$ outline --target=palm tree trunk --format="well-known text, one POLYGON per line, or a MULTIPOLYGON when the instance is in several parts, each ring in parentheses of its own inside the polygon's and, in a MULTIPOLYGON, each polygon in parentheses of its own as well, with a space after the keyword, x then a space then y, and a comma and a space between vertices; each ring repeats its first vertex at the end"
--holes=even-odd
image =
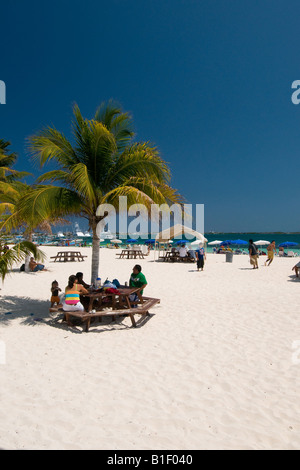
MULTIPOLYGON (((30 272, 30 270, 29 266, 31 255, 27 255, 25 259, 25 272, 30 272)), ((27 234, 26 239, 27 241, 32 242, 32 238, 33 232, 31 231, 30 230, 27 234)))
POLYGON ((98 236, 96 229, 96 224, 94 227, 94 224, 92 228, 93 232, 93 236, 92 253, 92 263, 91 280, 91 284, 95 284, 96 281, 99 275, 99 270, 100 250, 100 239, 98 236))

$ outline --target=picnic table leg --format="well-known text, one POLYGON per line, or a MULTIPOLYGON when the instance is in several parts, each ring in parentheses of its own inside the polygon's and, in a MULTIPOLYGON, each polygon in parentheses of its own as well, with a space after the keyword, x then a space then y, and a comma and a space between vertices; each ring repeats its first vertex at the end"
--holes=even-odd
MULTIPOLYGON (((112 296, 112 309, 115 310, 116 308, 116 297, 114 293, 112 296)), ((116 318, 115 315, 112 315, 112 321, 115 321, 116 318)))
POLYGON ((136 327, 136 324, 134 316, 132 313, 129 313, 129 314, 133 327, 136 327))
POLYGON ((93 307, 93 303, 94 301, 91 297, 90 300, 88 308, 88 312, 91 312, 93 307))
POLYGON ((126 302, 129 309, 131 308, 130 299, 129 300, 129 295, 124 296, 126 297, 126 302))
POLYGON ((90 325, 91 318, 87 318, 85 321, 85 332, 88 332, 90 325))
POLYGON ((66 312, 65 315, 68 326, 73 326, 73 325, 70 320, 70 314, 66 312))
POLYGON ((139 299, 141 304, 143 304, 144 300, 143 301, 143 297, 139 291, 136 293, 139 299))

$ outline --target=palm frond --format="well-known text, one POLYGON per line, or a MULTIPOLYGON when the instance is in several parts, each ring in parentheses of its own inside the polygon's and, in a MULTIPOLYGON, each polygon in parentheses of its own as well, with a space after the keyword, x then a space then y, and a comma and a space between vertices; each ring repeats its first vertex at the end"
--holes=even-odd
POLYGON ((33 244, 32 242, 22 241, 11 248, 6 252, 0 256, 0 276, 3 281, 9 272, 13 267, 17 263, 19 263, 24 260, 27 256, 32 255, 38 261, 44 260, 46 255, 33 244))
POLYGON ((54 160, 63 168, 67 168, 68 166, 77 162, 75 153, 70 143, 65 136, 54 128, 47 127, 35 135, 31 136, 28 140, 28 146, 29 150, 32 154, 34 161, 38 161, 42 167, 47 162, 54 160))
POLYGON ((167 164, 159 155, 156 147, 152 147, 147 143, 141 143, 133 145, 127 149, 118 157, 113 166, 107 175, 105 182, 106 187, 110 189, 112 185, 121 185, 129 178, 133 176, 136 177, 142 177, 146 174, 148 178, 161 183, 170 181, 170 170, 167 164))

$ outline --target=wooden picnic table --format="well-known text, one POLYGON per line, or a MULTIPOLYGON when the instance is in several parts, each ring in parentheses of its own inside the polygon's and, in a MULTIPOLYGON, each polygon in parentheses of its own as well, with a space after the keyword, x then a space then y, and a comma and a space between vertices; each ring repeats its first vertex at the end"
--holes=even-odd
POLYGON ((129 298, 132 294, 136 293, 139 298, 139 303, 143 303, 143 297, 139 292, 140 288, 132 287, 121 287, 117 289, 119 293, 109 293, 104 290, 100 292, 92 292, 83 296, 90 299, 88 310, 90 313, 93 309, 95 301, 98 301, 98 305, 96 310, 102 310, 106 306, 111 306, 114 310, 118 308, 131 308, 131 303, 129 298), (111 300, 111 305, 103 304, 103 298, 107 298, 108 296, 111 300))
POLYGON ((117 253, 117 256, 119 256, 119 259, 135 259, 139 258, 144 259, 144 255, 142 251, 139 249, 123 249, 121 253, 117 253))
MULTIPOLYGON (((107 315, 111 314, 113 321, 115 321, 115 315, 118 310, 124 314, 128 309, 128 314, 130 317, 133 325, 136 326, 134 316, 132 313, 132 305, 143 304, 144 301, 142 296, 140 293, 140 288, 127 287, 117 288, 118 293, 108 293, 104 290, 100 292, 92 292, 83 296, 90 299, 88 310, 88 312, 96 314, 103 311, 105 307, 112 308, 112 311, 107 310, 107 315), (129 296, 136 293, 139 299, 139 300, 134 302, 130 301, 129 296), (106 298, 110 298, 110 302, 106 303, 103 302, 103 299, 108 299, 106 298), (97 300, 97 305, 94 310, 94 304, 97 300)), ((102 321, 102 317, 100 315, 99 319, 100 323, 102 321)))
POLYGON ((61 251, 63 252, 58 252, 56 256, 53 256, 49 259, 53 259, 55 263, 56 261, 60 262, 79 261, 84 261, 84 258, 88 257, 86 256, 81 254, 81 252, 75 251, 61 251))
POLYGON ((164 262, 166 261, 177 262, 175 261, 186 262, 194 262, 194 259, 188 256, 181 257, 178 252, 171 251, 167 251, 164 256, 160 256, 160 260, 161 258, 164 262))

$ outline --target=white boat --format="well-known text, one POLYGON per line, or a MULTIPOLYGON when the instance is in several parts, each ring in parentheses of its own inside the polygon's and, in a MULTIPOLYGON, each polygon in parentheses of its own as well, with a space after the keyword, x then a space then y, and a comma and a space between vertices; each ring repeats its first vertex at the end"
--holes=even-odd
POLYGON ((115 234, 114 236, 110 231, 110 230, 106 231, 102 231, 100 234, 100 238, 106 240, 110 240, 114 238, 115 238, 115 234))
POLYGON ((75 226, 75 233, 77 238, 81 238, 85 236, 83 232, 81 231, 78 223, 76 221, 75 226))

